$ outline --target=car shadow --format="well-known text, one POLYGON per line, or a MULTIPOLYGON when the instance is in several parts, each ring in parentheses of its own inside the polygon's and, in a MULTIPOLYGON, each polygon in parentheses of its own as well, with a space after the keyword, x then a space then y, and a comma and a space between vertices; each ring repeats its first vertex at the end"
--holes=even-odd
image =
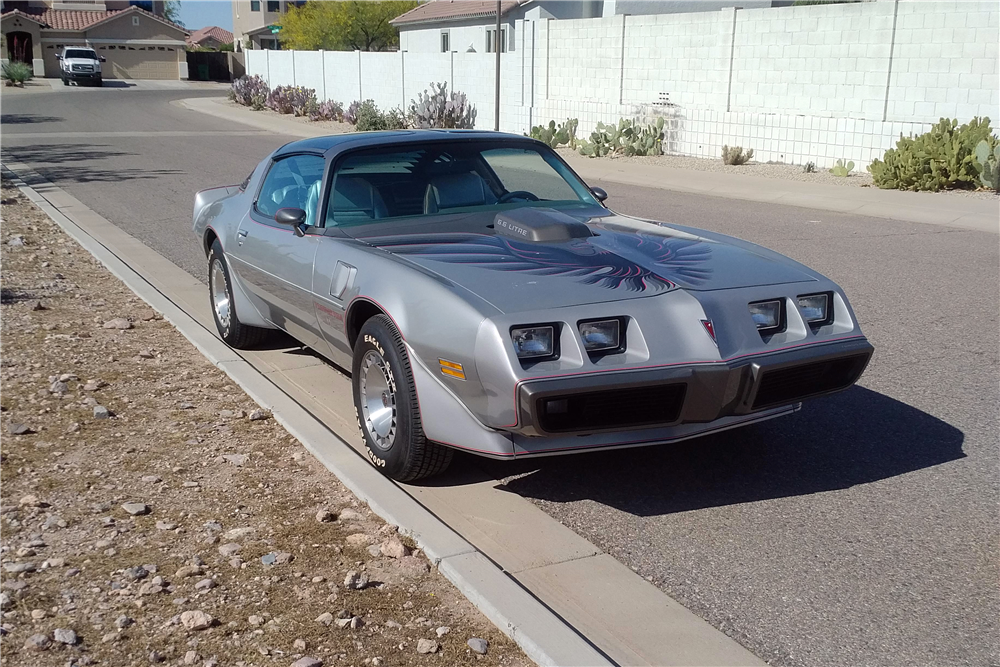
MULTIPOLYGON (((51 144, 4 145, 2 152, 4 162, 19 162, 27 164, 45 180, 57 184, 64 183, 117 182, 129 180, 150 179, 183 172, 175 169, 139 168, 116 168, 107 162, 115 158, 134 156, 138 154, 118 150, 106 145, 55 143, 51 144)), ((38 179, 28 175, 24 180, 29 185, 45 185, 38 179)))
POLYGON ((56 122, 63 122, 65 119, 61 117, 48 116, 37 114, 15 114, 0 114, 0 125, 32 124, 56 122))
POLYGON ((940 419, 882 394, 856 386, 844 392, 806 403, 796 414, 751 426, 669 445, 529 460, 508 464, 462 455, 449 472, 427 481, 435 485, 465 484, 492 479, 499 481, 496 487, 531 499, 561 503, 588 499, 638 516, 651 516, 831 491, 890 478, 963 458, 963 433, 940 419))

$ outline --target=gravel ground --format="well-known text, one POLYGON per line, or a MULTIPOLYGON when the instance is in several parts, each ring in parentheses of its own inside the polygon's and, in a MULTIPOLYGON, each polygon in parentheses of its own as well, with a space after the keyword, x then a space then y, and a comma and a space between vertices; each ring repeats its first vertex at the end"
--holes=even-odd
MULTIPOLYGON (((321 129, 327 130, 329 134, 337 134, 355 132, 355 127, 349 123, 334 121, 312 121, 306 117, 299 117, 289 114, 280 114, 270 109, 264 109, 256 113, 271 117, 293 120, 321 129)), ((235 108, 249 110, 248 108, 231 100, 229 100, 225 103, 235 108)))
MULTIPOLYGON (((722 160, 670 155, 658 156, 618 156, 593 159, 619 160, 672 168, 698 171, 731 173, 794 181, 851 187, 874 187, 871 174, 863 170, 856 170, 846 177, 835 176, 826 169, 819 168, 813 173, 805 173, 800 165, 752 162, 738 166, 722 164, 722 160)), ((946 196, 974 197, 988 199, 998 199, 997 194, 988 191, 948 190, 937 193, 946 196)), ((556 149, 561 153, 574 153, 568 147, 556 149)))
POLYGON ((3 184, 1 399, 4 444, 0 456, 2 540, 0 664, 21 666, 158 664, 219 666, 418 665, 531 665, 530 661, 435 570, 414 544, 378 519, 220 371, 211 365, 173 328, 105 270, 14 189, 3 184))

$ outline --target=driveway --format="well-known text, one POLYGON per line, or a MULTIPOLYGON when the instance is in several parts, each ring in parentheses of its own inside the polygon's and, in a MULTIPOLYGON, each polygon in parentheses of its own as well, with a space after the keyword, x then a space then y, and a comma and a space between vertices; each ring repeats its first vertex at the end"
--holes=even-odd
MULTIPOLYGON (((985 665, 999 662, 998 481, 998 248, 995 234, 597 182, 610 193, 609 206, 625 213, 694 225, 742 237, 784 253, 823 272, 843 286, 877 352, 858 388, 807 404, 799 414, 743 430, 666 447, 556 458, 512 466, 462 458, 453 479, 471 472, 531 500, 768 661, 781 665, 944 664, 985 665)), ((2 154, 28 164, 113 222, 196 276, 204 277, 204 256, 189 230, 193 190, 242 180, 259 158, 290 138, 204 116, 169 103, 193 91, 135 89, 67 90, 4 97, 2 154)))

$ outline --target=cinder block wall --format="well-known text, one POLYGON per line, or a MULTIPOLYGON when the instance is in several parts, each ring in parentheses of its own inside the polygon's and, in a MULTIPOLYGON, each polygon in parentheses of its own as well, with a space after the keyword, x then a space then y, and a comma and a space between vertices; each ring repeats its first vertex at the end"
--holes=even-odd
MULTIPOLYGON (((837 159, 854 160, 861 169, 893 145, 900 135, 924 132, 942 116, 966 121, 975 116, 987 116, 1000 124, 1000 6, 995 2, 882 1, 865 3, 720 11, 651 16, 616 16, 597 19, 518 21, 514 27, 515 50, 502 55, 501 129, 521 133, 538 124, 578 117, 581 135, 589 134, 599 121, 615 122, 622 117, 667 116, 666 150, 677 154, 718 158, 723 144, 754 148, 758 160, 831 167, 837 159)), ((447 81, 450 88, 464 91, 478 108, 477 127, 491 129, 494 122, 494 54, 401 51, 397 53, 249 51, 246 73, 263 75, 271 85, 294 84, 315 88, 321 99, 353 100, 371 98, 383 107, 405 107, 432 82, 447 81)))

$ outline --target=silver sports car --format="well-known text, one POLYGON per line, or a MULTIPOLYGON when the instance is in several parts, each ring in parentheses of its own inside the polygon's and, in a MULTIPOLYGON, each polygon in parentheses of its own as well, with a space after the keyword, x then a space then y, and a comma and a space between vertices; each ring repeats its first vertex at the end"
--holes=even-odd
POLYGON ((194 199, 194 228, 207 254, 210 297, 219 334, 231 347, 251 347, 278 328, 351 372, 357 414, 368 457, 386 476, 409 481, 445 470, 455 449, 504 459, 666 443, 758 422, 794 412, 804 399, 846 389, 860 377, 873 352, 839 286, 791 259, 741 240, 696 229, 621 216, 604 207, 605 191, 587 186, 553 150, 530 138, 491 132, 428 130, 349 134, 294 141, 265 158, 240 185, 203 190, 194 199))

